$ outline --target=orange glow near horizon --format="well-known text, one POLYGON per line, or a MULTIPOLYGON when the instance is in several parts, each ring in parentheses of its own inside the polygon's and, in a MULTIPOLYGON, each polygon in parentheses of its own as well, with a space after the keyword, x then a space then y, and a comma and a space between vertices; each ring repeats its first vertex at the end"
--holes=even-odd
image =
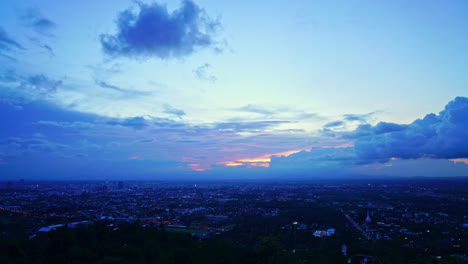
POLYGON ((133 160, 139 159, 139 157, 137 156, 133 156, 128 159, 133 160))
POLYGON ((247 169, 248 168, 257 167, 263 167, 268 168, 270 164, 272 155, 273 156, 285 156, 285 157, 299 152, 305 150, 309 151, 312 149, 310 148, 306 148, 302 149, 298 149, 280 152, 279 153, 267 154, 261 156, 250 158, 244 158, 233 161, 228 161, 220 163, 218 164, 222 164, 226 166, 235 166, 248 165, 247 169))
POLYGON ((192 164, 187 164, 191 170, 195 171, 199 171, 199 172, 207 170, 205 168, 201 168, 200 165, 201 164, 190 163, 192 164))
POLYGON ((453 162, 456 163, 460 162, 468 165, 468 158, 458 158, 456 159, 451 159, 449 160, 453 162))
POLYGON ((232 162, 230 161, 226 163, 223 164, 226 166, 240 166, 244 164, 242 163, 236 162, 232 162))
POLYGON ((238 160, 238 162, 246 163, 259 162, 270 162, 271 160, 271 155, 270 155, 259 156, 261 157, 252 158, 242 159, 238 160))
POLYGON ((269 163, 267 162, 263 163, 252 163, 249 165, 259 167, 264 167, 268 168, 269 167, 269 163))

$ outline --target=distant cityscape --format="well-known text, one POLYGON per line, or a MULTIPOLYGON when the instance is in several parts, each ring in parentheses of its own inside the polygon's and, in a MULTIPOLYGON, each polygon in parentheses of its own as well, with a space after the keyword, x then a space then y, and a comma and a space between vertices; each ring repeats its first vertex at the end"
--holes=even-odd
POLYGON ((391 243, 433 260, 454 257, 467 261, 468 207, 466 189, 468 182, 463 179, 440 180, 427 178, 426 180, 358 181, 315 183, 243 183, 239 182, 223 183, 212 182, 190 183, 166 182, 130 182, 116 181, 94 182, 28 182, 23 180, 3 182, 0 194, 0 206, 2 217, 21 217, 24 229, 15 230, 13 226, 2 222, 2 236, 17 236, 21 233, 30 240, 54 230, 70 228, 85 228, 97 224, 104 224, 117 230, 121 224, 134 224, 146 228, 154 228, 187 233, 202 240, 220 236, 229 236, 233 233, 241 233, 248 219, 262 219, 272 229, 267 232, 284 235, 287 239, 294 232, 298 244, 285 243, 284 251, 306 250, 329 239, 337 242, 336 252, 357 263, 368 263, 378 256, 361 248, 377 243, 391 243))

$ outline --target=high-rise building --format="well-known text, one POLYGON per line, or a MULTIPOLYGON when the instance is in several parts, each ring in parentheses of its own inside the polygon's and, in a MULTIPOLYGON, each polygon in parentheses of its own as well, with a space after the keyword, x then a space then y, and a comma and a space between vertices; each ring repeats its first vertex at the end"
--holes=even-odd
POLYGON ((371 223, 372 221, 371 217, 370 219, 369 210, 367 213, 367 216, 365 220, 366 223, 371 223))

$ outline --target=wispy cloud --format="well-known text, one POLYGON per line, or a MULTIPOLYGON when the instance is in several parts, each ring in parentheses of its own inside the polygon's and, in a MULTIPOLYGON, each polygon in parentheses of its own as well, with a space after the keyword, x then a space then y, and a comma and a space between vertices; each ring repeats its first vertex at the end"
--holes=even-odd
POLYGON ((14 49, 25 50, 25 48, 20 44, 9 36, 5 30, 1 27, 0 28, 0 51, 4 50, 9 51, 14 49))
POLYGON ((365 114, 347 114, 343 115, 343 120, 351 122, 356 121, 361 123, 365 123, 369 121, 368 120, 378 113, 382 112, 380 111, 376 111, 365 114))
POLYGON ((334 122, 330 122, 324 125, 325 128, 332 128, 342 126, 345 124, 343 121, 332 121, 334 122))
POLYGON ((207 63, 198 67, 194 70, 194 73, 198 79, 207 81, 212 82, 216 82, 217 80, 216 76, 213 75, 209 73, 211 66, 211 65, 207 63))
POLYGON ((164 104, 163 106, 164 110, 163 112, 170 115, 174 115, 180 118, 182 118, 185 114, 185 112, 183 110, 175 108, 168 104, 164 104))
POLYGON ((41 45, 41 47, 47 52, 50 57, 55 57, 55 54, 53 50, 49 45, 45 44, 41 45))
POLYGON ((291 108, 287 107, 268 107, 260 105, 254 104, 248 104, 241 107, 231 109, 238 112, 250 113, 262 115, 267 118, 281 117, 284 119, 298 120, 323 119, 319 114, 291 108))
POLYGON ((125 89, 115 85, 110 84, 104 81, 95 79, 95 83, 98 85, 103 88, 108 89, 121 93, 132 96, 147 96, 152 94, 151 92, 143 91, 139 91, 135 90, 125 89))
POLYGON ((20 17, 24 24, 32 29, 39 34, 44 35, 42 36, 54 37, 53 30, 57 27, 56 23, 49 19, 41 15, 39 9, 35 8, 30 8, 26 10, 23 13, 20 17))
POLYGON ((249 104, 238 108, 233 109, 236 111, 251 113, 255 113, 269 116, 275 114, 275 112, 267 109, 263 107, 256 105, 249 104))

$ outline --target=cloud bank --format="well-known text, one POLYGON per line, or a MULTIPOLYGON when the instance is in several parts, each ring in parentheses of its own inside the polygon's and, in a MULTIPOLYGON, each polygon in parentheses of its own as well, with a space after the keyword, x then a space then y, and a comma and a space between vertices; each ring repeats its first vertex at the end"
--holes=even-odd
POLYGON ((425 158, 444 159, 468 158, 468 98, 462 97, 457 97, 446 105, 445 109, 438 114, 428 114, 423 119, 419 119, 408 125, 403 125, 392 123, 380 123, 373 127, 369 126, 358 128, 363 136, 357 139, 355 143, 355 147, 357 155, 361 163, 378 162, 386 162, 392 158, 409 159, 425 158))
MULTIPOLYGON (((461 163, 456 164, 448 159, 463 159, 468 157, 468 144, 466 136, 468 120, 468 98, 458 97, 447 105, 439 114, 431 114, 410 124, 382 123, 375 125, 362 124, 352 132, 338 131, 333 137, 301 132, 285 132, 277 127, 292 122, 279 120, 242 122, 221 122, 202 124, 191 124, 181 119, 177 120, 151 116, 124 118, 113 118, 70 111, 37 101, 24 104, 21 111, 0 102, 0 123, 9 125, 0 131, 0 157, 5 163, 0 172, 6 175, 22 177, 25 162, 30 164, 35 175, 45 174, 58 178, 65 174, 86 178, 99 177, 104 173, 110 177, 124 174, 158 178, 163 174, 169 177, 202 173, 207 177, 284 177, 307 178, 358 175, 383 175, 387 174, 400 175, 462 176, 468 174, 468 165, 461 163), (52 161, 60 161, 58 168, 52 161)), ((24 78, 32 86, 58 82, 39 76, 24 78)), ((168 106, 169 112, 175 117, 180 111, 168 106)))
MULTIPOLYGON (((445 109, 437 114, 428 114, 424 118, 416 120, 410 124, 402 124, 381 122, 374 126, 367 124, 363 124, 353 131, 347 132, 334 132, 331 137, 354 141, 354 146, 317 148, 293 154, 287 157, 273 157, 270 168, 289 169, 299 171, 309 170, 334 171, 373 164, 382 164, 397 160, 415 160, 421 164, 426 164, 433 160, 464 159, 468 158, 468 98, 458 97, 446 105, 445 109)), ((333 127, 339 123, 333 121, 327 127, 333 127)), ((376 167, 372 169, 381 169, 381 167, 376 167)))

